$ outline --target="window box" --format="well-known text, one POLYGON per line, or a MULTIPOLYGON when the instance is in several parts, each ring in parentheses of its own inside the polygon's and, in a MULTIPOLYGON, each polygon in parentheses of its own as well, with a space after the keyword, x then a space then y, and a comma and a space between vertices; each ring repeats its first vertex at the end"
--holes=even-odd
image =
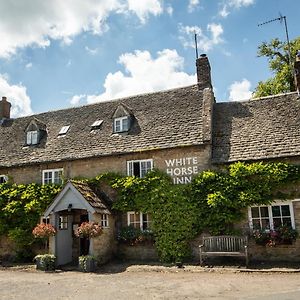
POLYGON ((118 241, 121 243, 126 244, 131 246, 142 245, 151 244, 151 246, 154 242, 154 238, 153 234, 151 230, 142 230, 138 228, 135 228, 131 226, 127 226, 129 227, 124 227, 119 231, 118 236, 118 241))

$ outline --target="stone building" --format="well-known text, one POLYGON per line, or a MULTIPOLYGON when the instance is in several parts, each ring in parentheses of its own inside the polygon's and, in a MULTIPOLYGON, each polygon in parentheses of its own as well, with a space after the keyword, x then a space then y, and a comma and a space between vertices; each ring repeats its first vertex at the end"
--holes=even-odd
MULTIPOLYGON (((195 85, 67 109, 43 113, 14 119, 10 118, 11 105, 4 96, 0 102, 0 184, 8 180, 17 183, 58 183, 63 181, 67 184, 45 213, 58 230, 58 234, 53 239, 51 245, 52 252, 57 255, 59 264, 67 263, 82 253, 84 245, 73 237, 73 230, 83 221, 90 220, 100 222, 104 230, 104 234, 90 244, 90 252, 101 256, 106 260, 116 249, 116 215, 111 211, 112 191, 107 190, 95 191, 90 186, 77 184, 70 179, 80 177, 91 178, 101 173, 112 171, 141 177, 153 167, 164 171, 171 176, 174 184, 185 184, 191 181, 192 176, 205 169, 216 168, 237 161, 286 161, 298 163, 300 154, 300 104, 297 93, 292 93, 241 102, 215 102, 211 81, 209 60, 203 55, 196 61, 198 81, 195 85)), ((247 226, 251 228, 255 224, 263 227, 266 222, 272 227, 275 222, 288 223, 300 231, 300 202, 296 200, 282 203, 276 202, 273 207, 269 206, 252 208, 247 212, 247 226)), ((150 224, 150 216, 134 212, 128 212, 126 216, 127 224, 143 229, 150 224)), ((280 249, 281 253, 273 253, 275 258, 281 254, 289 252, 294 259, 300 260, 300 245, 298 241, 287 249, 280 249)), ((252 245, 252 255, 262 256, 271 254, 252 245)))

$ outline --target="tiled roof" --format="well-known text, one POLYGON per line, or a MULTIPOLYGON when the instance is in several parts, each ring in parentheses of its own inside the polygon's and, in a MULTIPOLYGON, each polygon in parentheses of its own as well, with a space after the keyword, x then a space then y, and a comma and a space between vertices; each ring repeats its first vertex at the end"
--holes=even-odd
POLYGON ((203 144, 202 123, 202 103, 203 93, 196 85, 155 93, 139 95, 122 99, 56 111, 53 111, 6 121, 0 126, 0 167, 6 167, 34 163, 51 162, 65 160, 69 160, 131 152, 174 147, 203 144), (113 134, 113 114, 121 103, 130 109, 134 116, 133 126, 128 134, 113 134), (46 126, 47 134, 37 146, 25 146, 25 128, 34 117, 46 126), (70 128, 65 136, 58 137, 59 129, 70 124, 70 128), (100 129, 92 131, 91 125, 97 120, 103 120, 100 129))
POLYGON ((220 163, 239 161, 281 158, 300 155, 300 101, 297 97, 296 93, 285 94, 242 102, 230 102, 218 103, 214 105, 213 128, 213 162, 220 163))
POLYGON ((87 183, 85 182, 75 181, 71 180, 73 181, 70 181, 77 190, 85 199, 97 212, 105 214, 111 214, 110 209, 112 202, 104 192, 95 189, 87 183))

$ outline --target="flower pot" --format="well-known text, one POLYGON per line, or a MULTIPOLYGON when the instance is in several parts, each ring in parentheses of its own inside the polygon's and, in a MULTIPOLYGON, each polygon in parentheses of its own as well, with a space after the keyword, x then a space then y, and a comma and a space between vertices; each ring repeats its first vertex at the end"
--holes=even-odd
POLYGON ((80 256, 79 259, 79 271, 84 272, 94 272, 96 269, 96 261, 94 257, 92 256, 80 256))
POLYGON ((55 263, 56 257, 53 255, 47 254, 43 254, 45 255, 37 255, 34 259, 34 260, 36 264, 36 269, 44 271, 54 271, 55 269, 55 263))

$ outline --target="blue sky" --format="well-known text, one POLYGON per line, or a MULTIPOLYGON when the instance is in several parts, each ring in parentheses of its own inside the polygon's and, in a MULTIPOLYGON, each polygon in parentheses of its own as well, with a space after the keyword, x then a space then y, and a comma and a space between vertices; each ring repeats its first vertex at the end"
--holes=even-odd
POLYGON ((268 41, 276 37, 285 40, 284 26, 277 21, 261 27, 256 26, 261 22, 278 17, 280 13, 287 16, 290 40, 299 36, 299 0, 63 0, 25 0, 21 1, 7 0, 0 0, 0 95, 8 97, 13 106, 13 117, 112 99, 140 93, 157 91, 196 83, 195 70, 195 52, 193 40, 193 31, 198 32, 199 53, 207 53, 211 64, 213 84, 217 101, 235 101, 249 98, 258 81, 267 79, 270 75, 266 58, 256 58, 257 46, 263 41, 268 41))

